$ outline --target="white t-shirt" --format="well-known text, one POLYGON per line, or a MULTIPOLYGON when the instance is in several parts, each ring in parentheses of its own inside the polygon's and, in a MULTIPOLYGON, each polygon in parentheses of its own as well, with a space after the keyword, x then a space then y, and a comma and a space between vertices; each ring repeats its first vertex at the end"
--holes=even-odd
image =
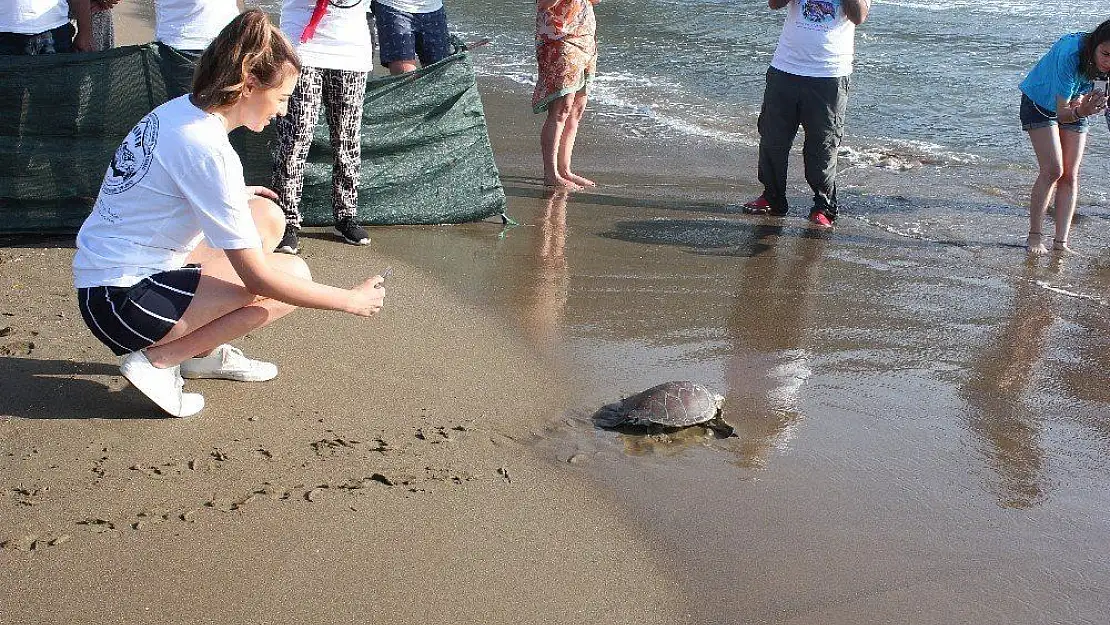
POLYGON ((108 169, 94 208, 79 231, 73 267, 76 287, 109 286, 131 286, 149 275, 181 267, 189 253, 204 239, 215 249, 261 248, 262 242, 250 210, 241 161, 231 146, 222 120, 192 105, 187 94, 159 106, 136 125, 118 149, 108 169))
POLYGON ((855 25, 844 13, 841 0, 793 0, 788 4, 785 24, 771 66, 784 72, 807 77, 843 77, 851 74, 854 55, 854 43, 855 25))
POLYGON ((306 43, 300 43, 302 34, 309 21, 315 5, 315 0, 284 0, 280 20, 281 29, 293 44, 303 65, 315 68, 365 72, 373 71, 373 48, 364 8, 360 3, 345 9, 330 4, 326 14, 317 27, 314 36, 306 43))
POLYGON ((443 0, 376 0, 381 4, 388 6, 397 10, 409 13, 430 13, 438 10, 443 7, 443 0))
POLYGON ((48 31, 68 23, 68 0, 0 0, 0 32, 34 35, 48 31))
POLYGON ((239 13, 237 0, 155 0, 155 35, 157 40, 167 45, 180 50, 204 50, 228 23, 232 21, 239 13))

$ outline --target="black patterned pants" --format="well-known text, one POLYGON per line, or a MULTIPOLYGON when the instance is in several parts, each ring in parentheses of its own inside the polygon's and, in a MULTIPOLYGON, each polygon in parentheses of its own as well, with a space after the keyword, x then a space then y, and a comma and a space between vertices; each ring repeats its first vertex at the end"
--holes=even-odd
POLYGON ((330 142, 334 154, 332 186, 333 190, 333 211, 336 222, 357 215, 358 202, 357 191, 360 173, 361 157, 360 139, 367 73, 352 71, 306 67, 302 69, 290 101, 287 115, 278 118, 276 124, 278 140, 274 156, 273 188, 277 193, 288 224, 299 229, 301 222, 300 205, 303 191, 306 162, 320 110, 323 105, 330 132, 330 142))

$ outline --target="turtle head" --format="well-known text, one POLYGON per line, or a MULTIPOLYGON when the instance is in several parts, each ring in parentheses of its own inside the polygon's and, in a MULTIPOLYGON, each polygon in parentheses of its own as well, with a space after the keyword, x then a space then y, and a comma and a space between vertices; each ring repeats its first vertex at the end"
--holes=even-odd
POLYGON ((717 394, 713 394, 712 397, 714 404, 719 412, 723 406, 725 399, 724 395, 717 394))

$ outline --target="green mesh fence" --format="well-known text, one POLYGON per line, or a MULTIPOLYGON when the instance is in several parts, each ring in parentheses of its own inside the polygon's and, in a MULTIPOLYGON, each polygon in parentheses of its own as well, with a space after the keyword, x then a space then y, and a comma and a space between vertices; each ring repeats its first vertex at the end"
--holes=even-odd
MULTIPOLYGON (((0 232, 44 232, 75 231, 92 208, 107 166, 120 141, 143 116, 159 104, 183 92, 190 80, 193 61, 164 46, 149 44, 87 54, 65 54, 29 57, 0 56, 0 232)), ((363 131, 359 211, 362 222, 375 225, 461 223, 503 214, 505 198, 488 138, 484 113, 467 52, 461 51, 444 61, 404 76, 371 80, 367 89, 363 131)), ((326 124, 320 124, 309 156, 302 209, 305 225, 331 224, 331 155, 326 124)), ((240 129, 231 137, 244 162, 248 184, 270 185, 272 129, 259 135, 240 129)))

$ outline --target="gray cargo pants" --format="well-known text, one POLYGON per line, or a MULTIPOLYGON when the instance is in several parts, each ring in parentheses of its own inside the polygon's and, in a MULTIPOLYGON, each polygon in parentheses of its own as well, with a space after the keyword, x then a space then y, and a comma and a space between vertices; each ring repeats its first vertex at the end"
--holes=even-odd
POLYGON ((764 187, 764 196, 774 213, 784 213, 789 209, 786 194, 789 153, 799 126, 805 130, 803 157, 806 180, 814 192, 814 210, 822 210, 830 220, 835 220, 838 211, 836 190, 837 154, 842 138, 851 77, 819 78, 807 77, 786 73, 772 67, 767 70, 765 92, 758 123, 760 137, 758 171, 758 178, 764 187))

